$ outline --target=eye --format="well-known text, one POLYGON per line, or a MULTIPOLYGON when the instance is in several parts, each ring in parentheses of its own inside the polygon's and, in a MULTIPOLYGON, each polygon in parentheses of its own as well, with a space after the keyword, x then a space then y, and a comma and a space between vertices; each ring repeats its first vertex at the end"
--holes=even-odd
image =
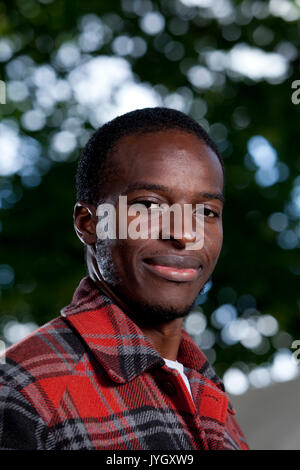
POLYGON ((147 209, 161 209, 161 207, 159 203, 154 202, 150 200, 138 200, 131 204, 140 204, 144 205, 147 209))
POLYGON ((196 211, 196 216, 200 217, 204 215, 204 216, 212 219, 214 218, 218 218, 219 216, 219 214, 217 212, 210 209, 206 207, 204 207, 204 210, 200 210, 196 211))
POLYGON ((204 208, 204 215, 208 216, 210 218, 218 218, 219 216, 219 214, 217 212, 213 211, 212 210, 208 208, 204 208))
POLYGON ((143 202, 147 208, 154 209, 160 209, 160 205, 157 203, 150 201, 145 201, 143 202))

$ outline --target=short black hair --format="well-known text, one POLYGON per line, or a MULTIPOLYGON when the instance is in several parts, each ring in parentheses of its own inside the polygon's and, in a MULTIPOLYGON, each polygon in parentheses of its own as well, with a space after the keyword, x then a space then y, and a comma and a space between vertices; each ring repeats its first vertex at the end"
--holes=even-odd
POLYGON ((83 149, 81 155, 78 165, 76 178, 77 190, 77 200, 91 204, 98 205, 101 198, 101 188, 109 176, 109 162, 107 158, 110 153, 116 148, 116 145, 121 138, 129 135, 171 130, 175 129, 194 134, 211 148, 218 158, 221 164, 224 176, 225 178, 225 171, 222 157, 216 145, 202 126, 193 119, 182 112, 174 109, 162 107, 149 108, 139 109, 117 117, 104 125, 95 131, 83 149))

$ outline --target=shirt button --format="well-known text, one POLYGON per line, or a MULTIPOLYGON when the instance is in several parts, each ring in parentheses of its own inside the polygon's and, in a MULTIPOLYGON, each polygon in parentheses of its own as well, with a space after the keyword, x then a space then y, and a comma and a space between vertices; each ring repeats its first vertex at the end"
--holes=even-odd
POLYGON ((171 381, 167 380, 163 381, 161 381, 160 385, 164 392, 169 395, 172 396, 176 395, 177 391, 175 386, 171 381))

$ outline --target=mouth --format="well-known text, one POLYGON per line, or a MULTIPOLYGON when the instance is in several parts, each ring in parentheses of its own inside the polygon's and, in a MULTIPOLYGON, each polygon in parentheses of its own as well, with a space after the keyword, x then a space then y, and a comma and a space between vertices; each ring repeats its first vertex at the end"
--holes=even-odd
POLYGON ((143 261, 144 265, 151 273, 156 275, 167 280, 177 282, 189 282, 194 281, 200 277, 202 269, 202 265, 201 265, 199 260, 194 257, 190 256, 168 255, 163 255, 159 256, 155 256, 150 258, 145 258, 143 261))

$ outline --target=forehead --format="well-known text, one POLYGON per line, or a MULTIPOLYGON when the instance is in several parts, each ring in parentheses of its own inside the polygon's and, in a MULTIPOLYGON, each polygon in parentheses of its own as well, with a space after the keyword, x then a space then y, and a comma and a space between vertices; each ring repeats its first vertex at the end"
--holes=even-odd
POLYGON ((109 158, 109 165, 114 176, 110 182, 112 188, 123 190, 125 186, 140 180, 148 180, 154 183, 164 183, 168 182, 168 186, 177 186, 186 191, 188 185, 194 187, 205 184, 209 189, 223 190, 223 172, 221 164, 215 152, 203 141, 193 133, 175 130, 168 130, 141 134, 134 134, 121 138, 109 158))

